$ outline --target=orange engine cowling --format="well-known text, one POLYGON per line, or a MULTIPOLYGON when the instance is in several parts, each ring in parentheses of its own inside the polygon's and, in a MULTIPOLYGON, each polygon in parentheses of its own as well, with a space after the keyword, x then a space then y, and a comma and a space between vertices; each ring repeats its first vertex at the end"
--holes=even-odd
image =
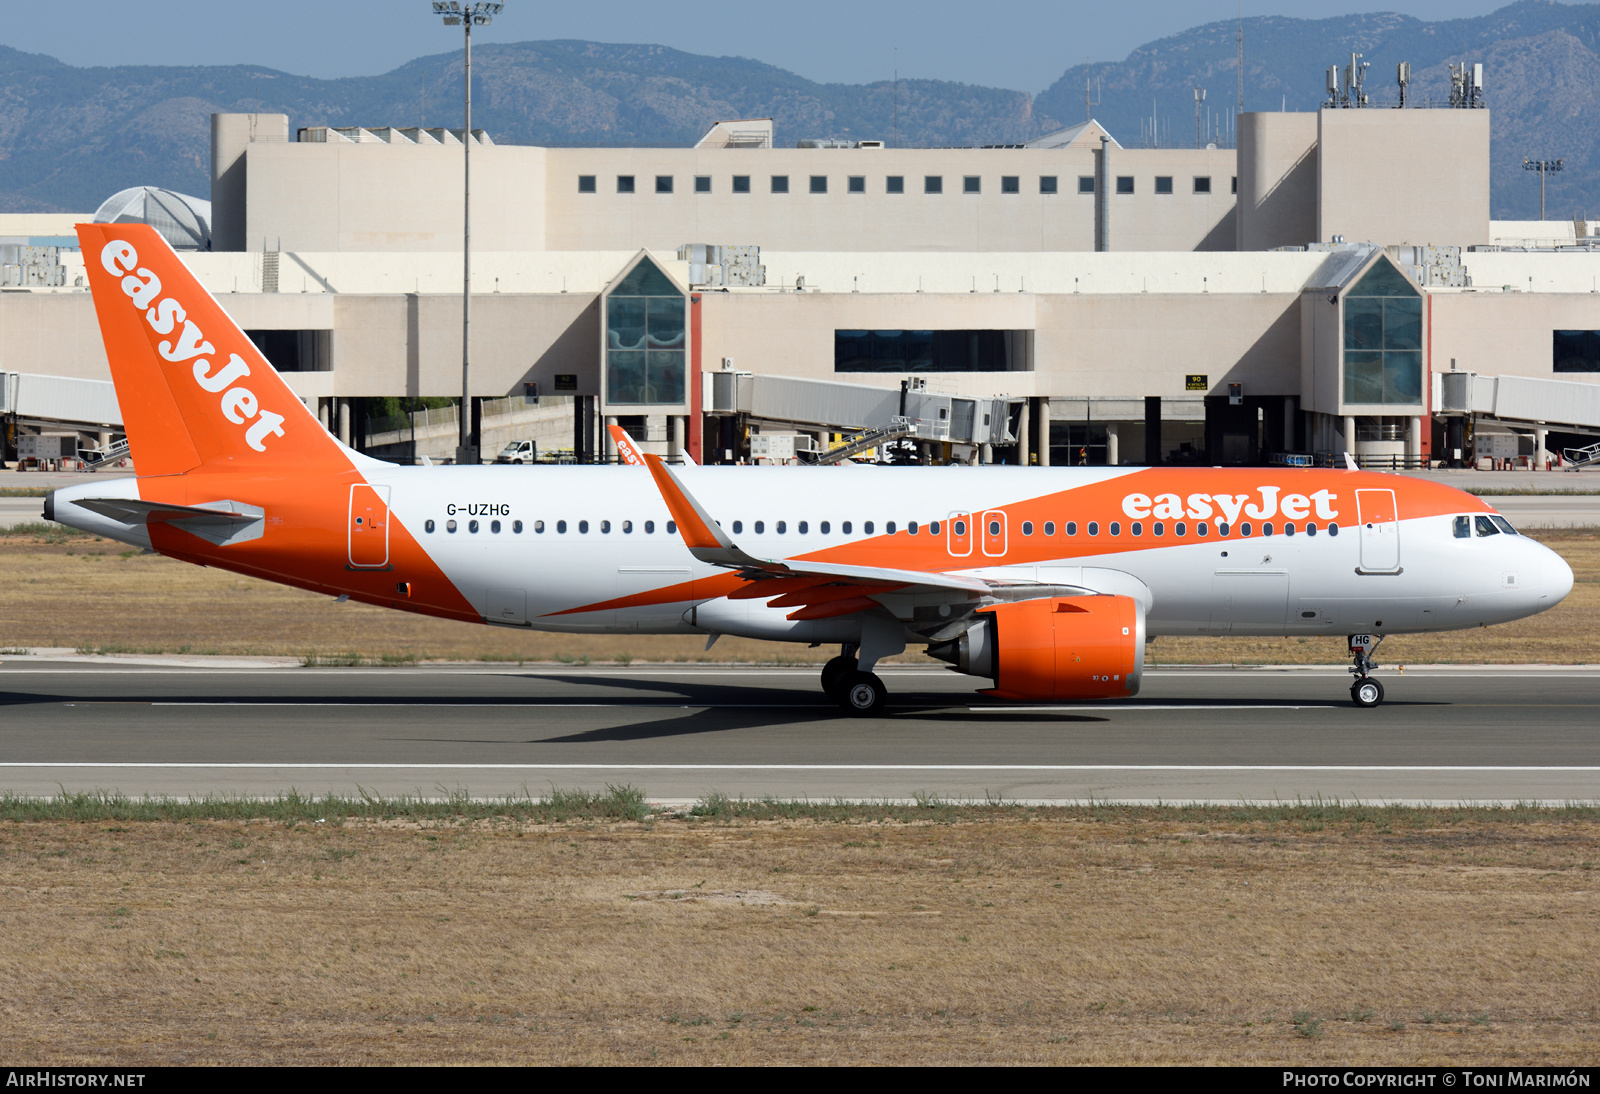
POLYGON ((1003 604, 977 612, 978 621, 958 639, 929 649, 931 655, 950 662, 960 671, 995 679, 995 688, 985 693, 996 697, 1021 700, 1086 700, 1131 697, 1139 692, 1144 664, 1145 625, 1143 612, 1133 598, 1114 594, 1039 599, 1003 604))

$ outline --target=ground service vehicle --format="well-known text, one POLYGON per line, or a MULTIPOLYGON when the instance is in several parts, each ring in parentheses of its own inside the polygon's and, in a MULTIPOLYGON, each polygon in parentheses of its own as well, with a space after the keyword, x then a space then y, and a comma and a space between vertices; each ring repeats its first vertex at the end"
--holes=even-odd
POLYGON ((47 518, 182 559, 377 605, 497 626, 578 632, 731 635, 840 646, 821 682, 848 712, 876 713, 887 696, 874 664, 916 643, 960 671, 994 681, 989 696, 1034 702, 1114 699, 1138 693, 1147 636, 1166 634, 1349 635, 1356 705, 1381 703, 1383 686, 1371 675, 1373 650, 1384 634, 1480 627, 1549 609, 1571 591, 1572 571, 1556 553, 1523 536, 1482 500, 1436 482, 1350 470, 1263 468, 801 468, 669 467, 656 456, 627 452, 644 465, 509 468, 397 466, 358 455, 329 434, 155 232, 144 225, 79 225, 78 229, 138 476, 57 490, 46 502, 47 518))
POLYGON ((511 441, 504 446, 495 458, 495 464, 531 464, 537 461, 537 446, 533 440, 511 441))

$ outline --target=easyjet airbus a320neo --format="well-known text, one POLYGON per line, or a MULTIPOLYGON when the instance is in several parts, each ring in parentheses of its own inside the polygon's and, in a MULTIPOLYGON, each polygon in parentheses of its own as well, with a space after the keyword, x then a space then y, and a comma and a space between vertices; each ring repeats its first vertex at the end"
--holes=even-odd
POLYGON ((359 455, 329 434, 159 236, 146 226, 89 224, 77 228, 138 476, 59 489, 45 502, 47 518, 178 558, 357 601, 476 623, 565 632, 730 635, 842 647, 821 673, 824 688, 850 713, 876 713, 886 699, 873 665, 915 643, 961 672, 993 680, 992 697, 1030 701, 1106 700, 1138 693, 1147 637, 1178 634, 1346 635, 1354 658, 1352 700, 1370 708, 1383 700, 1370 654, 1385 634, 1460 629, 1513 620, 1551 608, 1571 591, 1572 571, 1556 553, 1523 536, 1481 500, 1435 482, 1352 470, 1104 468, 676 468, 628 449, 628 465, 556 468, 398 466, 359 455))

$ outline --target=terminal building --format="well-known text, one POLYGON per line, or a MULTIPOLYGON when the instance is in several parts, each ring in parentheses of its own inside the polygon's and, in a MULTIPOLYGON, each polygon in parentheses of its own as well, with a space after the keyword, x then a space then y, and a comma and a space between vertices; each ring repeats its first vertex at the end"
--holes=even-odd
MULTIPOLYGON (((711 462, 777 458, 901 439, 917 459, 1037 464, 1249 463, 1357 458, 1374 467, 1491 456, 1547 461, 1600 430, 1600 257, 1587 222, 1494 222, 1490 217, 1488 109, 1343 109, 1334 104, 1316 112, 1242 114, 1236 148, 1127 148, 1093 120, 1019 147, 912 149, 818 139, 778 149, 770 120, 716 122, 693 148, 545 148, 499 145, 486 133, 414 128, 293 128, 286 115, 213 115, 210 201, 157 191, 114 195, 99 217, 154 222, 332 431, 393 459, 455 452, 454 408, 380 420, 366 412, 377 398, 442 399, 461 394, 463 140, 472 155, 472 412, 485 452, 515 438, 591 460, 608 457, 604 422, 617 422, 655 451, 711 462)), ((7 290, 0 293, 0 371, 106 381, 107 365, 68 218, 0 218, 7 290), (50 269, 24 275, 23 251, 50 269)), ((90 436, 116 423, 81 422, 90 436)))

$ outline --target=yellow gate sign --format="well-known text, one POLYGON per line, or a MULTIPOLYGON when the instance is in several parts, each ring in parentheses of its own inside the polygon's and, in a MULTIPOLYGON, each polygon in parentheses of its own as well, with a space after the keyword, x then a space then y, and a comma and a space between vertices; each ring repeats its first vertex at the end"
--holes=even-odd
POLYGON ((1186 374, 1185 391, 1205 391, 1209 390, 1208 374, 1186 374))

